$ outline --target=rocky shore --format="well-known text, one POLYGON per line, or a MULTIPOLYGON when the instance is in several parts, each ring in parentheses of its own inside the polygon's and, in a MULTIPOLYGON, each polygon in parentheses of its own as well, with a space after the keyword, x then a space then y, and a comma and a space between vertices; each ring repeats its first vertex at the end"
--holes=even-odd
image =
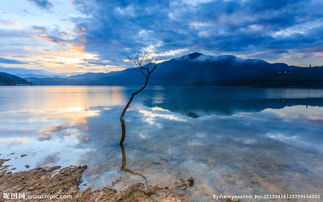
MULTIPOLYGON (((81 178, 83 173, 87 168, 87 166, 72 166, 63 168, 59 166, 37 168, 25 171, 15 172, 4 163, 11 160, 9 159, 0 159, 0 194, 4 197, 25 197, 25 199, 15 200, 18 201, 35 201, 35 199, 27 198, 31 196, 43 196, 48 195, 55 196, 72 197, 67 199, 67 201, 85 201, 89 202, 94 201, 127 201, 131 202, 140 201, 188 201, 187 196, 182 194, 177 194, 180 189, 186 189, 191 187, 195 184, 193 178, 182 180, 180 184, 175 184, 174 187, 161 187, 157 185, 150 185, 148 189, 146 185, 142 183, 135 183, 120 191, 106 187, 102 189, 94 189, 90 187, 84 190, 80 190, 79 186, 82 182, 81 178), (16 193, 20 195, 13 195, 16 193)), ((47 197, 42 199, 38 199, 37 201, 49 201, 47 197)), ((3 201, 12 201, 12 200, 4 198, 3 201)))

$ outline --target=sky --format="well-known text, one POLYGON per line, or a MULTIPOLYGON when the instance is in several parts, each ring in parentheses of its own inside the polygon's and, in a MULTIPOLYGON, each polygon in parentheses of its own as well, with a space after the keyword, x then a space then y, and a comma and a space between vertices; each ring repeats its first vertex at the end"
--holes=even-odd
POLYGON ((323 0, 159 0, 66 0, 1 0, 0 5, 0 67, 9 68, 21 68, 38 69, 58 73, 99 72, 117 71, 132 66, 125 58, 144 50, 151 52, 163 60, 169 59, 194 52, 200 52, 212 55, 230 54, 243 58, 263 59, 269 62, 282 62, 292 65, 308 66, 323 65, 323 0))

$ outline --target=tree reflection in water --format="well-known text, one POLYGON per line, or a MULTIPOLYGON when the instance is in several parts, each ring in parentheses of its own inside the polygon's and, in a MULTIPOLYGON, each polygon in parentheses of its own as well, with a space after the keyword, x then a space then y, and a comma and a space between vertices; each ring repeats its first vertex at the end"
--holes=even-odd
POLYGON ((147 195, 151 195, 152 193, 151 189, 149 187, 146 176, 145 176, 142 174, 134 171, 127 168, 126 167, 126 161, 127 163, 126 155, 126 151, 123 145, 121 143, 120 147, 122 156, 122 161, 120 169, 125 172, 142 177, 144 180, 144 185, 146 190, 144 190, 144 193, 147 195))

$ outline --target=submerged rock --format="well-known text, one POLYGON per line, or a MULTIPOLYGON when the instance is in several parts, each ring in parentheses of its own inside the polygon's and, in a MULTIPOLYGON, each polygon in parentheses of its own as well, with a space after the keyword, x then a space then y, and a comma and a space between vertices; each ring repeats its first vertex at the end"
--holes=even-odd
POLYGON ((191 188, 194 184, 194 179, 191 177, 187 179, 188 184, 191 188))

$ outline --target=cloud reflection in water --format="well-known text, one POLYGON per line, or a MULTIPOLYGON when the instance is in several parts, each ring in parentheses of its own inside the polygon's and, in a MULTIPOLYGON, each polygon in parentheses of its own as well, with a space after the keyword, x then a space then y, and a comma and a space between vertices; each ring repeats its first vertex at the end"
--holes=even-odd
MULTIPOLYGON (((321 89, 309 93, 301 89, 245 89, 243 96, 237 88, 184 87, 164 88, 160 87, 156 89, 150 87, 134 104, 126 116, 128 132, 125 147, 127 151, 127 168, 146 176, 149 183, 158 183, 166 186, 178 179, 192 176, 197 184, 192 194, 192 199, 204 195, 206 198, 215 193, 257 193, 314 192, 320 193, 323 180, 322 134, 323 94, 321 89), (198 116, 190 116, 193 112, 198 116)), ((26 103, 18 103, 5 94, 0 101, 2 105, 0 112, 5 118, 0 126, 0 148, 4 156, 15 151, 15 155, 28 154, 25 158, 12 159, 9 163, 19 170, 25 170, 24 165, 29 164, 33 168, 38 166, 57 165, 67 166, 85 164, 89 166, 84 175, 85 182, 92 187, 112 186, 119 188, 131 182, 141 182, 142 179, 127 175, 120 170, 121 157, 118 142, 120 135, 120 127, 118 117, 125 99, 133 89, 114 87, 88 87, 50 88, 41 90, 27 89, 28 93, 20 93, 22 99, 26 99, 26 103), (31 105, 35 91, 39 93, 38 98, 45 97, 39 106, 31 105), (56 104, 60 99, 50 99, 51 94, 62 96, 63 103, 56 104), (76 102, 73 96, 81 100, 76 102), (16 103, 17 109, 11 108, 16 103), (64 96, 71 97, 66 100, 64 96)))

